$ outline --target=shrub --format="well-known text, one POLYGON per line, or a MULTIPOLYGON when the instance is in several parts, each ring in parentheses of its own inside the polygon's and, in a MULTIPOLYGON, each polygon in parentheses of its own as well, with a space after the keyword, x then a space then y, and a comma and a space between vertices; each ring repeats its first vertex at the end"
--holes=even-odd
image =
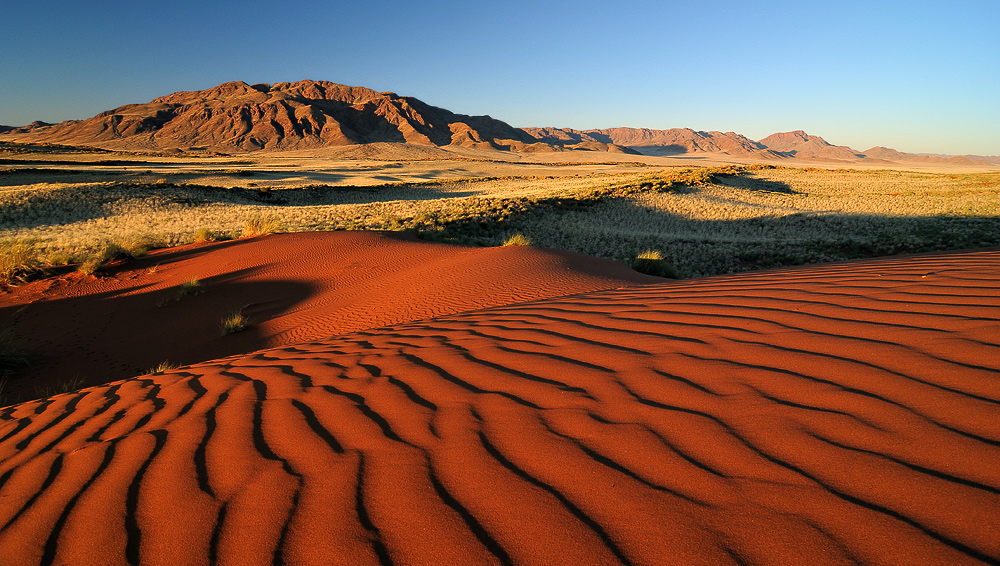
POLYGON ((677 279, 679 277, 675 269, 664 257, 662 253, 656 250, 649 249, 639 254, 633 262, 633 268, 637 271, 647 274, 662 277, 677 279))
POLYGON ((282 227, 280 219, 276 216, 272 215, 265 216, 261 215, 257 215, 247 219, 240 237, 251 237, 276 233, 281 231, 282 227))
POLYGON ((220 326, 221 335, 225 335, 237 333, 245 329, 249 324, 249 320, 246 316, 242 314, 241 310, 236 310, 223 317, 220 326))
POLYGON ((510 236, 503 241, 503 246, 531 246, 531 239, 522 233, 518 232, 510 236))

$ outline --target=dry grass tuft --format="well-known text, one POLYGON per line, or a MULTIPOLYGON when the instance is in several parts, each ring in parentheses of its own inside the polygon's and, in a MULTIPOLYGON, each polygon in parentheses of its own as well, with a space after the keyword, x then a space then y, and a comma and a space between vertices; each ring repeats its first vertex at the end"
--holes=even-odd
POLYGON ((197 277, 194 277, 189 280, 184 282, 180 285, 179 294, 180 297, 191 295, 199 294, 204 292, 204 286, 197 277))
POLYGON ((101 267, 116 261, 126 261, 141 257, 150 250, 163 244, 150 236, 142 235, 135 235, 114 240, 106 240, 99 245, 96 250, 87 256, 78 266, 78 271, 87 275, 91 275, 97 272, 101 267))
POLYGON ((213 231, 208 228, 202 227, 195 231, 194 236, 194 243, 209 242, 214 242, 218 240, 219 236, 213 231))
POLYGON ((220 326, 220 330, 222 335, 234 334, 242 331, 249 326, 249 318, 242 314, 241 310, 236 310, 223 317, 220 326))
POLYGON ((530 238, 526 236, 522 233, 518 232, 508 237, 503 241, 502 246, 530 246, 532 242, 530 238))
POLYGON ((38 258, 37 243, 33 240, 20 239, 0 242, 0 285, 12 285, 24 280, 40 268, 40 262, 38 258))
POLYGON ((257 215, 247 219, 240 237, 252 237, 277 233, 282 231, 283 227, 279 217, 272 215, 257 215))
POLYGON ((173 363, 168 360, 164 360, 164 361, 153 367, 149 369, 148 374, 154 375, 158 375, 170 370, 175 369, 180 367, 180 365, 173 363))

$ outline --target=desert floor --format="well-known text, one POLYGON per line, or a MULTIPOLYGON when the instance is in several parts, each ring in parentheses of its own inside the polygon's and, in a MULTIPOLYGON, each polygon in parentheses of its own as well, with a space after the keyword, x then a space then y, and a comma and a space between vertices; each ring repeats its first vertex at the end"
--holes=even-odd
MULTIPOLYGON (((65 268, 0 293, 0 320, 11 327, 32 364, 5 385, 24 402, 0 408, 0 564, 734 564, 1000 564, 1000 248, 974 249, 869 259, 677 280, 646 276, 619 262, 546 247, 466 246, 420 240, 413 234, 379 231, 304 232, 181 245, 110 263, 91 275, 65 268), (249 318, 245 331, 223 335, 220 320, 235 311, 249 318)), ((561 163, 547 180, 535 164, 490 164, 456 159, 450 173, 426 172, 432 180, 468 176, 485 192, 590 182, 594 175, 645 175, 649 164, 561 163), (522 185, 500 177, 521 175, 533 181, 522 185)), ((732 186, 666 195, 677 200, 737 195, 747 208, 764 207, 752 198, 806 199, 795 172, 783 172, 797 191, 763 195, 732 186)), ((19 174, 59 177, 58 163, 34 172, 7 172, 4 190, 32 196, 52 187, 15 181, 19 174)), ((976 178, 975 204, 996 207, 992 178, 976 178)), ((224 157, 234 187, 269 168, 244 173, 224 157)), ((96 165, 79 174, 103 191, 105 172, 96 165)), ((405 162, 407 175, 446 164, 438 160, 405 162)), ((348 177, 382 183, 386 168, 348 177)), ((340 168, 376 166, 366 162, 339 155, 340 168)), ((950 188, 939 203, 954 206, 950 188)))
MULTIPOLYGON (((376 234, 281 235, 178 251, 154 275, 160 282, 115 277, 103 293, 83 282, 79 301, 97 304, 90 319, 95 332, 115 337, 131 327, 143 342, 160 313, 189 309, 216 314, 260 291, 278 301, 252 313, 262 321, 247 343, 276 346, 8 407, 0 412, 0 552, 7 564, 162 563, 541 564, 995 564, 1000 558, 1000 398, 997 377, 1000 370, 1000 251, 978 251, 865 261, 668 283, 648 283, 618 267, 542 250, 500 248, 463 250, 376 234), (206 276, 206 292, 155 306, 168 280, 209 264, 247 278, 242 286, 220 274, 206 276), (387 272, 369 287, 342 263, 367 258, 404 269, 405 280, 387 272), (278 257, 258 253, 265 247, 312 252, 278 257), (302 284, 297 297, 268 276, 302 284)), ((197 344, 203 329, 193 313, 185 325, 166 327, 174 342, 197 344)), ((135 360, 135 343, 120 343, 122 358, 135 360)))

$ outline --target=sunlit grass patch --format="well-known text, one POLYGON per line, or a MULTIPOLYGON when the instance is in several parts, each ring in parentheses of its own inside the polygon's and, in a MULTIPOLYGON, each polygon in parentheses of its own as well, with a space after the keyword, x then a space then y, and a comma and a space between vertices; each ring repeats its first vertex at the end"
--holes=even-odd
POLYGON ((16 240, 0 241, 0 285, 11 285, 24 280, 40 268, 40 261, 38 257, 37 242, 32 239, 14 239, 16 240))
POLYGON ((193 238, 194 243, 209 242, 216 242, 219 238, 219 234, 208 228, 202 227, 195 231, 193 238))
POLYGON ((283 230, 283 225, 280 219, 274 215, 256 215, 247 219, 241 234, 243 238, 277 233, 283 230))
POLYGON ((180 367, 180 364, 173 363, 168 360, 165 360, 157 365, 149 369, 147 373, 153 375, 158 375, 170 370, 175 369, 180 367))
POLYGON ((518 232, 511 235, 504 240, 502 244, 504 246, 530 246, 532 242, 530 238, 520 232, 518 232))

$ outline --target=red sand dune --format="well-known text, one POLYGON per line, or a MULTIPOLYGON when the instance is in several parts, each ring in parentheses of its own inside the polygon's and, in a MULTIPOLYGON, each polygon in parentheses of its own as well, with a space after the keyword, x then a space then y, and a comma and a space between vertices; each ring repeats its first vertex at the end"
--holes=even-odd
POLYGON ((564 251, 527 247, 478 248, 423 242, 408 234, 396 232, 319 232, 288 234, 160 250, 97 279, 75 273, 35 282, 0 296, 0 325, 11 325, 22 347, 35 358, 29 373, 10 385, 28 388, 79 376, 89 386, 143 374, 165 360, 177 364, 188 364, 269 347, 320 339, 343 333, 482 308, 662 280, 636 272, 623 264, 564 251), (221 317, 240 308, 253 325, 240 334, 220 335, 221 317), (180 285, 196 277, 202 285, 199 293, 180 296, 180 285))
POLYGON ((999 564, 1000 548, 1000 251, 981 251, 860 262, 592 292, 449 315, 255 352, 0 409, 0 563, 11 564, 668 564, 999 564))

